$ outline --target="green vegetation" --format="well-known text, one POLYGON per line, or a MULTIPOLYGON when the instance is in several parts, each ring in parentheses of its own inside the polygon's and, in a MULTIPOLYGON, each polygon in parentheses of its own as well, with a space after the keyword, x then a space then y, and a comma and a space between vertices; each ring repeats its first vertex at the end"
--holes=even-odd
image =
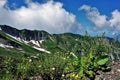
POLYGON ((88 41, 83 41, 81 44, 82 47, 81 50, 82 53, 81 56, 77 56, 76 59, 76 63, 77 61, 76 65, 78 68, 76 75, 79 75, 80 77, 80 79, 84 79, 87 80, 85 79, 86 77, 89 78, 90 80, 94 80, 96 77, 96 75, 101 74, 104 72, 109 71, 110 71, 110 67, 107 66, 107 64, 109 61, 108 54, 110 51, 110 46, 112 45, 108 45, 106 41, 105 42, 104 37, 100 37, 92 38, 88 36, 85 36, 86 39, 84 39, 88 41))
POLYGON ((1 48, 0 46, 0 55, 2 55, 14 57, 21 57, 21 55, 25 54, 29 54, 30 55, 40 53, 45 53, 40 51, 39 51, 35 49, 31 46, 20 41, 19 41, 8 35, 4 32, 2 31, 0 31, 0 38, 2 38, 3 39, 5 43, 11 44, 11 45, 15 47, 11 49, 7 48, 1 48))
MULTIPOLYGON (((111 70, 112 69, 108 66, 107 65, 110 61, 108 54, 110 53, 113 46, 112 43, 107 43, 109 42, 105 40, 104 36, 98 37, 94 37, 94 38, 87 35, 83 37, 78 35, 74 35, 69 33, 65 34, 57 35, 54 35, 54 37, 49 36, 41 45, 51 51, 51 54, 41 53, 43 52, 38 52, 29 46, 22 43, 23 44, 19 44, 24 47, 23 49, 25 52, 21 54, 21 58, 7 56, 9 55, 9 52, 6 52, 1 47, 0 49, 3 50, 3 54, 5 52, 6 56, 1 55, 0 58, 0 79, 3 80, 15 80, 28 79, 32 77, 39 77, 39 76, 44 80, 79 80, 77 79, 84 80, 95 80, 96 76, 104 73, 111 70), (30 52, 33 54, 28 54, 30 52), (74 37, 74 38, 72 37, 73 35, 74 37), (31 51, 32 49, 32 53, 31 51)), ((20 53, 16 53, 16 55, 18 54, 20 53)), ((14 49, 13 52, 15 51, 14 49)))

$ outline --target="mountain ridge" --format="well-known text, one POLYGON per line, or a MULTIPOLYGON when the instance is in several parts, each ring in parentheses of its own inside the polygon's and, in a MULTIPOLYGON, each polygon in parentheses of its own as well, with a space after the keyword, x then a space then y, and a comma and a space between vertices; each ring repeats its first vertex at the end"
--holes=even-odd
MULTIPOLYGON (((12 27, 10 26, 4 25, 0 25, 1 30, 0 31, 0 42, 1 46, 0 47, 4 47, 2 48, 9 50, 7 49, 12 50, 13 50, 14 47, 16 51, 17 52, 22 51, 23 53, 23 51, 27 53, 34 53, 32 54, 39 53, 52 53, 61 52, 65 53, 70 52, 77 53, 81 53, 82 49, 81 44, 83 41, 88 41, 89 43, 89 38, 93 38, 92 39, 96 38, 100 38, 99 36, 95 37, 89 37, 89 35, 83 35, 85 36, 78 34, 69 33, 53 34, 49 34, 48 32, 41 30, 43 31, 35 30, 30 30, 24 29, 20 30, 12 27), (6 43, 4 44, 3 42, 5 41, 6 43), (18 46, 20 47, 15 47, 18 46), (7 42, 6 40, 7 38, 7 42), (11 46, 11 49, 10 48, 11 46)), ((103 37, 106 42, 107 40, 108 44, 112 42, 115 39, 107 37, 103 37)), ((115 45, 115 46, 120 47, 118 40, 115 45)), ((114 55, 117 56, 119 55, 114 55)), ((112 56, 114 56, 113 54, 112 56)))
POLYGON ((49 33, 46 32, 47 32, 42 30, 41 31, 38 31, 38 30, 28 30, 28 29, 21 29, 21 30, 17 29, 10 26, 7 26, 7 25, 0 25, 1 30, 4 31, 5 33, 7 33, 13 36, 12 36, 21 38, 22 39, 27 41, 30 41, 30 40, 41 40, 43 38, 42 36, 44 36, 44 34, 46 35, 48 35, 49 33), (43 33, 45 33, 43 34, 43 33))
MULTIPOLYGON (((57 34, 51 34, 43 30, 33 30, 23 29, 19 29, 6 25, 0 25, 0 30, 4 31, 4 32, 9 34, 15 37, 19 37, 23 39, 24 40, 28 41, 33 40, 40 40, 44 39, 46 35, 59 35, 66 34, 75 35, 73 36, 78 35, 82 36, 83 35, 71 33, 69 32, 57 34), (25 38, 22 37, 24 36, 28 36, 26 35, 31 35, 25 38), (31 37, 35 36, 34 37, 34 38, 31 37), (23 36, 23 34, 24 34, 24 35, 23 36), (44 34, 45 34, 45 35, 44 36, 44 34), (21 35, 22 35, 22 36, 21 37, 21 35), (42 36, 43 36, 43 37, 42 38, 42 36), (29 37, 29 38, 28 39, 28 37, 29 37), (35 39, 35 37, 36 37, 36 38, 35 39)), ((113 38, 109 37, 105 37, 109 39, 109 40, 113 40, 113 38)))

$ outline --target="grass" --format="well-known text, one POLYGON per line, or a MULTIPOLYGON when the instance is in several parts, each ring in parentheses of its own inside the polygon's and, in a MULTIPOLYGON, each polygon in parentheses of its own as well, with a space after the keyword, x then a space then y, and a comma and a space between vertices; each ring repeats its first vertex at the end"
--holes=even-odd
MULTIPOLYGON (((65 45, 60 47, 64 47, 64 49, 66 49, 66 52, 60 51, 58 45, 57 47, 57 42, 54 42, 54 44, 52 44, 52 41, 45 42, 44 40, 43 44, 49 47, 49 49, 54 49, 57 51, 50 53, 52 54, 46 54, 42 52, 40 52, 23 43, 20 44, 25 52, 24 53, 20 52, 17 52, 16 48, 11 51, 9 51, 9 49, 0 48, 1 53, 2 51, 1 55, 8 55, 6 56, 1 56, 0 59, 2 61, 0 64, 0 79, 5 80, 29 79, 31 77, 40 76, 45 80, 67 80, 65 79, 74 80, 80 79, 82 80, 86 79, 91 80, 95 80, 95 76, 98 74, 97 71, 100 74, 105 73, 103 72, 108 71, 111 69, 105 64, 108 64, 109 60, 108 55, 110 48, 111 45, 107 45, 103 38, 93 38, 89 36, 87 36, 81 41, 76 41, 81 43, 78 45, 73 43, 72 45, 73 40, 69 42, 67 42, 65 43, 68 45, 65 48, 65 45), (79 53, 75 53, 77 49, 81 49, 79 53), (18 54, 23 54, 19 57, 21 58, 14 58, 20 55, 18 54), (68 47, 70 48, 67 47, 68 46, 72 46, 72 48, 68 47), (15 56, 13 57, 8 57, 10 56, 15 56)), ((60 38, 64 38, 63 42, 64 44, 66 40, 67 41, 67 37, 66 39, 64 35, 60 38)), ((55 40, 56 39, 52 40, 55 41, 55 40)), ((62 43, 62 41, 59 42, 62 43)), ((18 43, 19 45, 19 42, 18 43)))
MULTIPOLYGON (((3 80, 15 80, 28 79, 31 77, 40 76, 45 80, 67 80, 65 79, 72 80, 79 80, 77 79, 84 80, 95 80, 96 75, 105 73, 106 71, 110 71, 110 67, 106 65, 108 64, 110 60, 108 56, 108 55, 110 52, 114 53, 110 50, 113 50, 113 47, 118 47, 111 45, 115 43, 107 43, 109 42, 105 41, 104 36, 96 37, 94 37, 94 38, 87 35, 84 36, 84 37, 77 35, 71 34, 69 33, 56 35, 56 34, 50 36, 44 41, 40 44, 41 46, 45 48, 51 52, 51 54, 47 54, 44 52, 39 51, 35 49, 29 45, 17 40, 13 38, 1 31, 0 32, 0 37, 14 44, 15 45, 19 45, 22 49, 23 50, 19 50, 16 48, 11 48, 13 49, 7 48, 0 48, 0 61, 1 59, 0 66, 0 79, 3 80)), ((116 58, 116 54, 113 54, 115 58, 116 58)))
POLYGON ((15 48, 13 49, 8 50, 10 49, 8 49, 0 48, 1 49, 0 52, 2 55, 9 55, 13 56, 18 55, 19 53, 19 55, 23 53, 24 52, 27 54, 31 54, 29 55, 34 54, 32 55, 39 53, 45 53, 40 51, 39 51, 35 49, 31 46, 27 44, 26 44, 23 42, 21 42, 13 38, 8 35, 7 35, 2 31, 0 31, 0 36, 6 40, 13 43, 13 45, 18 45, 22 48, 23 52, 21 52, 15 48), (4 52, 4 53, 3 54, 3 52, 4 52), (9 53, 10 53, 11 54, 9 54, 9 53), (14 55, 14 54, 15 54, 16 55, 14 55))
POLYGON ((18 58, 22 55, 20 54, 24 54, 23 53, 17 50, 13 49, 11 50, 3 48, 0 48, 0 55, 11 57, 16 58, 17 57, 18 58))

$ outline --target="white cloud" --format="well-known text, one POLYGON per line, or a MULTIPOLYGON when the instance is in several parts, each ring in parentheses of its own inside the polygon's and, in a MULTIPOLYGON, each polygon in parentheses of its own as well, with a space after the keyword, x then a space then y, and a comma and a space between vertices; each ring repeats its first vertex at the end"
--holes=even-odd
POLYGON ((80 7, 79 10, 84 10, 88 19, 91 21, 89 22, 91 22, 95 25, 93 25, 91 30, 88 30, 89 33, 93 35, 95 35, 97 33, 98 34, 99 33, 106 32, 106 35, 113 37, 114 35, 114 37, 120 35, 119 33, 120 31, 120 11, 117 10, 117 9, 111 12, 111 16, 107 16, 103 14, 100 13, 96 7, 92 7, 88 5, 84 5, 80 7))
POLYGON ((112 13, 112 16, 110 20, 109 21, 110 27, 113 27, 119 30, 120 32, 120 12, 118 10, 114 10, 112 13))
POLYGON ((4 4, 5 6, 6 1, 0 1, 0 24, 5 24, 16 27, 17 28, 21 29, 25 28, 30 29, 34 29, 45 30, 52 33, 58 33, 69 32, 73 32, 75 30, 79 32, 82 28, 80 24, 76 22, 76 16, 71 13, 67 12, 63 7, 63 4, 59 2, 56 2, 52 1, 52 0, 42 4, 40 4, 36 2, 32 2, 31 0, 27 0, 26 2, 28 5, 28 7, 26 7, 22 6, 21 8, 13 10, 3 8, 4 4))
POLYGON ((99 28, 103 28, 108 24, 107 20, 107 16, 105 15, 101 15, 97 8, 86 5, 84 5, 80 7, 79 10, 85 10, 86 12, 87 17, 93 24, 94 22, 95 27, 99 28))
POLYGON ((87 5, 83 5, 78 9, 81 10, 90 11, 91 7, 87 5))

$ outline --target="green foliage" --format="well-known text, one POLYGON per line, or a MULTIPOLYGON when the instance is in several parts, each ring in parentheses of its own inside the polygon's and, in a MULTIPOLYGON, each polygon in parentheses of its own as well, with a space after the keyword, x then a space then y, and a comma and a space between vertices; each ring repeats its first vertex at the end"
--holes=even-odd
POLYGON ((108 61, 110 59, 107 58, 103 58, 105 59, 99 59, 97 62, 98 65, 105 65, 108 61))
POLYGON ((43 54, 45 55, 41 54, 42 55, 38 54, 30 56, 28 55, 24 55, 20 58, 22 59, 18 59, 7 57, 1 57, 1 60, 5 61, 1 63, 3 65, 1 66, 0 67, 0 75, 1 73, 0 77, 2 80, 9 79, 7 80, 17 79, 21 79, 28 78, 34 76, 32 77, 36 76, 40 76, 38 75, 42 76, 43 79, 52 79, 56 80, 58 79, 62 79, 62 74, 64 73, 64 69, 67 65, 68 64, 67 62, 69 61, 69 57, 67 60, 67 55, 69 54, 56 53, 54 54, 43 54))
POLYGON ((110 47, 107 43, 103 38, 104 37, 95 38, 89 37, 91 36, 86 36, 84 41, 82 41, 81 46, 82 44, 82 48, 81 50, 83 54, 80 55, 82 56, 77 56, 77 59, 76 59, 78 70, 76 74, 77 74, 81 77, 78 77, 82 79, 86 77, 87 77, 92 80, 94 80, 97 74, 102 74, 102 72, 109 70, 107 69, 111 70, 107 67, 106 63, 107 64, 109 60, 108 56, 109 50, 110 52, 110 47))
MULTIPOLYGON (((68 34, 60 35, 61 36, 54 35, 54 38, 50 36, 48 40, 47 40, 42 43, 42 47, 43 47, 47 48, 48 50, 53 49, 55 50, 50 50, 54 53, 48 54, 44 53, 40 53, 36 50, 31 47, 21 43, 21 46, 23 46, 23 50, 27 52, 25 52, 21 54, 20 58, 10 57, 9 56, 5 57, 0 57, 0 59, 2 62, 0 64, 0 79, 5 80, 12 80, 23 79, 27 79, 31 77, 40 76, 45 80, 67 80, 65 79, 72 80, 79 80, 77 79, 85 80, 89 79, 94 80, 96 76, 96 75, 101 74, 105 72, 110 70, 110 67, 108 66, 107 65, 109 61, 108 54, 110 52, 111 48, 112 45, 109 45, 107 41, 104 38, 104 36, 98 37, 91 37, 86 34, 85 37, 82 37, 77 35, 74 37, 75 39, 72 38, 73 34, 66 33, 68 34), (29 52, 34 54, 28 54, 29 52), (49 47, 44 47, 46 46, 48 46, 49 47), (75 40, 76 38, 76 42, 75 40)), ((8 51, 4 53, 7 54, 8 54, 9 51, 8 51)), ((3 50, 4 52, 4 49, 0 48, 0 50, 3 50)))

